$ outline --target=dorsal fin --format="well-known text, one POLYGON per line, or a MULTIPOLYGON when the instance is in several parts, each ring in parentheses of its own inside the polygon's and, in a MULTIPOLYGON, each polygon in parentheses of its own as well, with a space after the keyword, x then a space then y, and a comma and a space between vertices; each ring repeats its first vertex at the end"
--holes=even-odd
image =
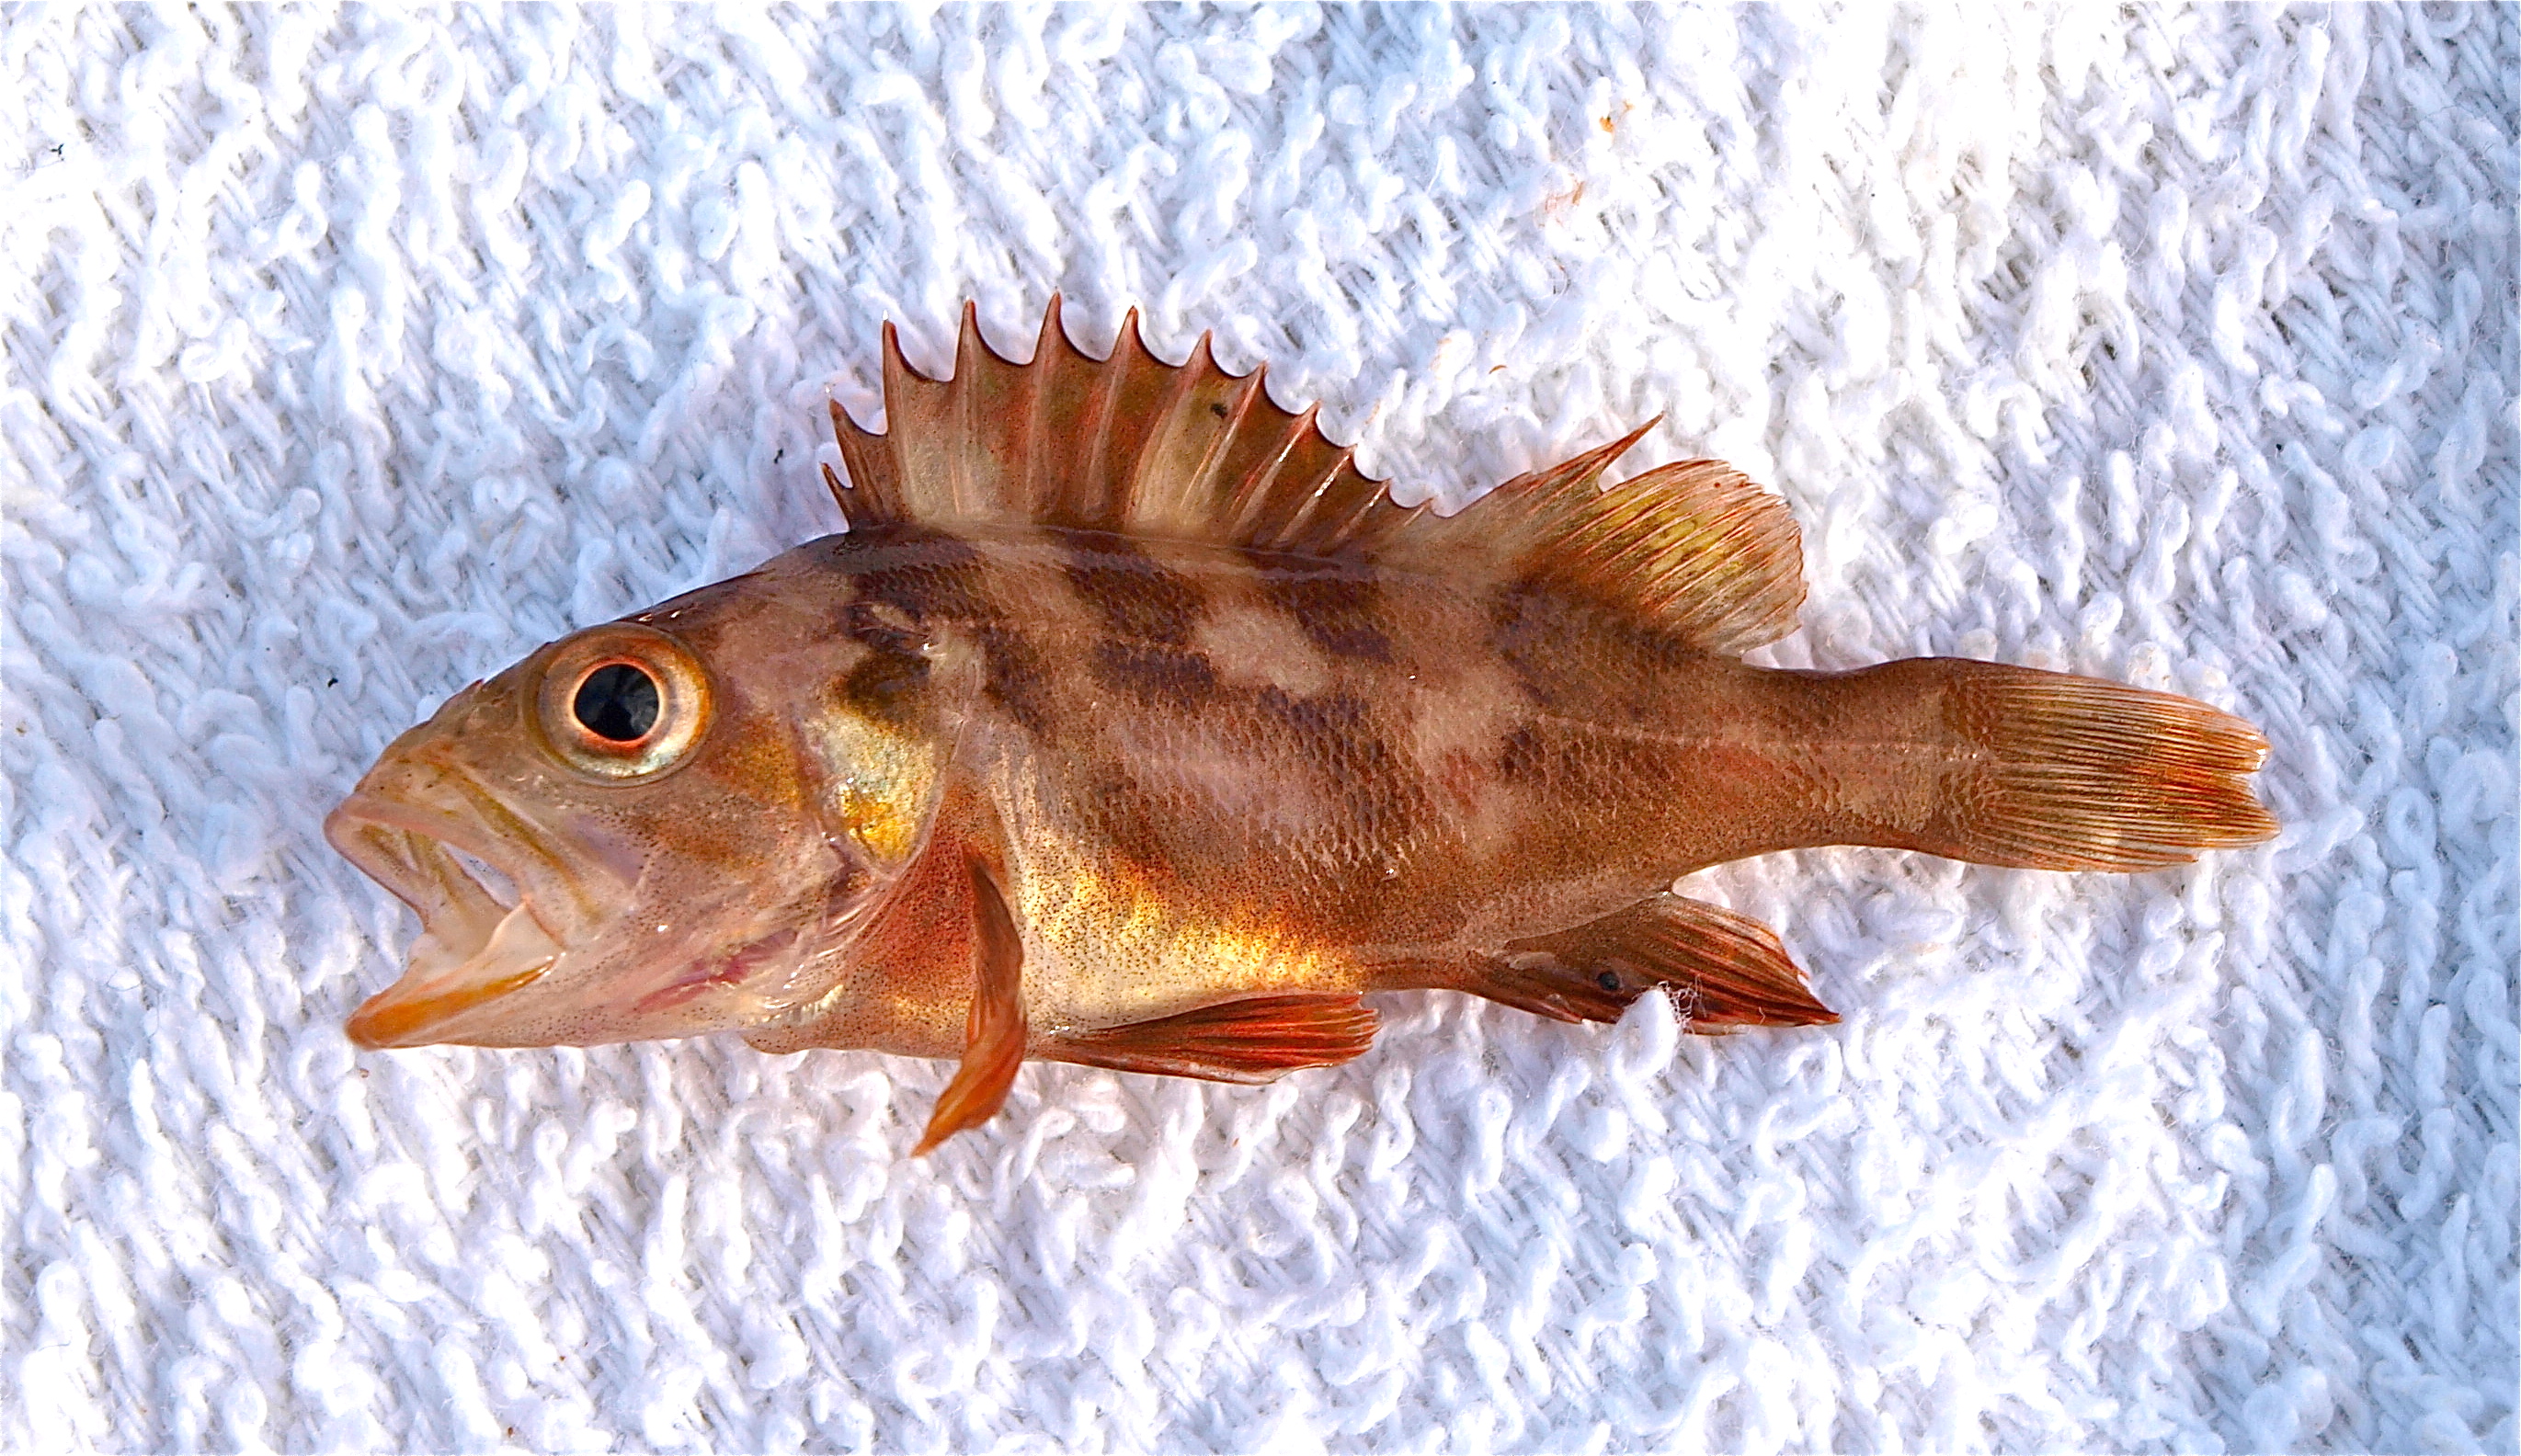
POLYGON ((1504 484, 1453 518, 1399 508, 1317 429, 1315 408, 1292 415, 1268 399, 1262 368, 1238 377, 1217 366, 1205 334, 1183 365, 1167 365, 1146 350, 1132 308, 1107 360, 1087 357, 1067 339, 1058 296, 1052 296, 1031 363, 1010 363, 982 339, 974 305, 965 305, 953 376, 932 381, 906 365, 893 324, 884 326, 885 434, 862 431, 835 401, 831 416, 849 484, 825 467, 826 481, 854 528, 917 522, 1035 523, 1326 556, 1372 557, 1440 574, 1529 580, 1646 620, 1705 650, 1739 653, 1790 631, 1803 595, 1798 529, 1783 504, 1720 462, 1698 460, 1659 468, 1602 492, 1601 471, 1652 428, 1504 484))
POLYGON ((1360 548, 1405 516, 1316 426, 1314 409, 1292 415, 1269 401, 1262 368, 1238 377, 1216 366, 1205 334, 1184 365, 1167 365, 1146 351, 1132 308, 1108 360, 1085 356, 1066 338, 1057 296, 1052 297, 1032 362, 1019 366, 997 355, 981 336, 975 307, 966 305, 953 376, 933 382, 907 367, 890 322, 884 333, 885 434, 864 432, 834 402, 832 419, 850 486, 826 472, 827 482, 854 527, 917 521, 1029 522, 1328 555, 1360 548))
POLYGON ((1659 422, 1652 421, 1627 436, 1550 468, 1509 480, 1450 518, 1423 513, 1380 554, 1387 561, 1432 571, 1459 571, 1475 561, 1499 577, 1532 581, 1645 620, 1702 650, 1737 655, 1791 632, 1804 595, 1799 528, 1785 504, 1719 460, 1690 460, 1655 468, 1605 491, 1597 485, 1603 469, 1659 422))

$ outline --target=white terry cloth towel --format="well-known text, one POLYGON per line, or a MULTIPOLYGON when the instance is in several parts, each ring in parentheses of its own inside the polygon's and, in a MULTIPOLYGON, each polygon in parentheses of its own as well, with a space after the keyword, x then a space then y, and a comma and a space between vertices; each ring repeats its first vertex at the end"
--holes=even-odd
POLYGON ((15 1449, 1850 1449, 2512 1450, 2516 1445, 2515 92, 2513 7, 2000 10, 1845 8, 669 11, 12 10, 0 15, 0 488, 6 488, 0 1130, 0 1444, 15 1449), (1095 350, 1133 303, 1168 359, 1206 332, 1415 499, 1453 501, 1663 415, 1619 470, 1719 454, 1781 493, 1803 525, 1811 601, 1769 662, 1833 666, 1942 653, 2079 670, 2204 697, 2264 726, 2278 842, 2144 877, 1997 872, 1882 851, 1814 850, 1720 868, 1685 887, 1774 923, 1843 1024, 1701 1040, 1649 1001, 1615 1027, 1558 1025, 1455 995, 1389 996, 1371 1054, 1260 1088, 1030 1067, 1000 1119, 919 1161, 905 1156, 949 1068, 857 1052, 765 1057, 730 1038, 625 1048, 353 1054, 343 1018, 396 974, 415 920, 322 843, 318 822, 390 736, 544 640, 722 577, 841 523, 818 481, 828 396, 874 420, 881 323, 941 370, 963 299, 1020 352, 1054 290, 1095 350))

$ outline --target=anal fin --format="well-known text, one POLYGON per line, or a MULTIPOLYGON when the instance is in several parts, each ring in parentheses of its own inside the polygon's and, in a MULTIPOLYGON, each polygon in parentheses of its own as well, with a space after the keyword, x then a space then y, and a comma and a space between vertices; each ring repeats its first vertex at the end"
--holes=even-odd
POLYGON ((1835 1023, 1839 1018, 1813 997, 1803 975, 1769 927, 1730 911, 1667 892, 1564 932, 1513 940, 1483 961, 1458 987, 1512 1007, 1564 1021, 1615 1022, 1637 997, 1659 987, 1671 996, 1690 1031, 1717 1032, 1756 1025, 1803 1025, 1835 1023))
POLYGON ((1158 1073, 1246 1084, 1267 1082, 1289 1070, 1345 1063, 1369 1049, 1377 1028, 1377 1016, 1354 995, 1295 993, 1240 999, 1157 1020, 1064 1035, 1038 1050, 1046 1058, 1118 1070, 1158 1073))

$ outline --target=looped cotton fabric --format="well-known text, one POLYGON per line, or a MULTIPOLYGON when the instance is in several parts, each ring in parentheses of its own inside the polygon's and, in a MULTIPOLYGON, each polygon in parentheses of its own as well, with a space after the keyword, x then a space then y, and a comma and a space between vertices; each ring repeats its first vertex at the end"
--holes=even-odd
POLYGON ((0 1445, 15 1449, 2514 1449, 2515 14, 2510 7, 2006 11, 1763 9, 540 11, 12 11, 0 20, 0 536, 9 604, 0 614, 0 1147, 12 1254, 0 1266, 0 1445), (353 1055, 341 1022, 394 973, 414 921, 322 845, 318 821, 381 746, 448 694, 558 634, 722 576, 840 523, 819 483, 828 397, 874 421, 881 322, 940 370, 966 296, 997 342, 1021 350, 1052 291, 1097 349, 1132 303, 1169 359, 1205 332, 1417 499, 1450 502, 1665 414, 1622 469, 1714 454, 1780 491, 1803 524, 1811 600, 1770 662, 1831 666, 1940 652, 2086 671, 2204 697, 2268 730, 2276 844, 2140 879, 1989 872, 1881 852, 1816 851, 1722 869, 1686 888, 1777 925, 1844 1024, 1702 1042, 1649 1001, 1612 1029, 1549 1024, 1451 996, 1389 998, 1374 1053, 1261 1089, 1028 1068, 1003 1117, 922 1161, 904 1156, 951 1069, 848 1053, 768 1059, 735 1044, 353 1055))

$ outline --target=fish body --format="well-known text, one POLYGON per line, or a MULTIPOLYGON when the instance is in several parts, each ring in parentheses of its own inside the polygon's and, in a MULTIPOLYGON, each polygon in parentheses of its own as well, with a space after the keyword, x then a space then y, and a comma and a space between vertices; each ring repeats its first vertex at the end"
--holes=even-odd
POLYGON ((1667 890, 1683 872, 1778 848, 1859 842, 2044 869, 2145 869, 2268 837, 2274 825, 2245 786, 2266 746, 2246 723, 2187 699, 2001 664, 1920 659, 1837 674, 1753 667, 1739 654, 1789 629, 1802 595, 1798 537, 1782 505, 1717 462, 1682 462, 1601 491, 1599 473, 1635 435, 1508 485, 1453 519, 1398 509, 1311 427, 1199 351, 1181 367, 1153 360, 1128 327, 1108 361, 1069 346, 1054 306, 1031 365, 999 360, 971 322, 951 384, 912 375, 887 333, 888 433, 872 436, 833 412, 850 483, 830 482, 853 525, 728 580, 555 643, 456 699, 390 748, 327 824, 335 843, 419 910, 426 925, 405 977, 352 1018, 365 1045, 592 1043, 736 1029, 766 1051, 839 1045, 960 1061, 921 1148, 988 1117, 1027 1058, 1245 1081, 1350 1059, 1372 1039, 1367 992, 1453 988, 1564 1020, 1614 1020, 1639 993, 1666 990, 1697 1030, 1834 1021, 1765 927, 1667 890))

